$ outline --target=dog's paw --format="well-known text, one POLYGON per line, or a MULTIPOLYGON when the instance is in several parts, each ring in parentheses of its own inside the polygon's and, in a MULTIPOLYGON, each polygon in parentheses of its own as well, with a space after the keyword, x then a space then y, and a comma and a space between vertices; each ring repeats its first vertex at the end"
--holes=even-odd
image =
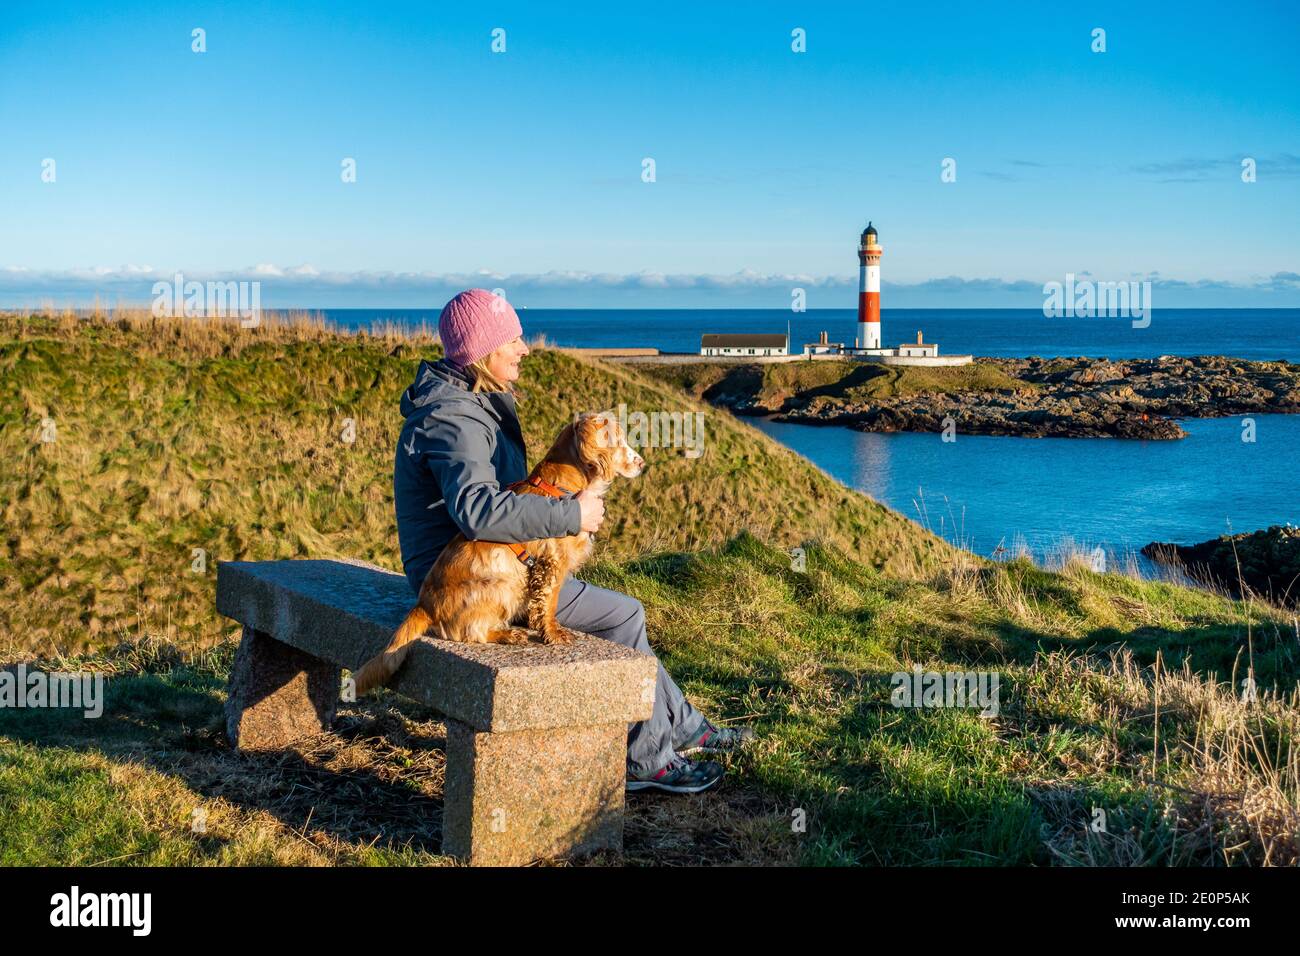
POLYGON ((578 632, 564 627, 559 627, 544 635, 543 643, 550 645, 567 645, 571 644, 582 635, 578 632))
POLYGON ((519 645, 528 644, 530 637, 530 632, 527 628, 516 626, 502 628, 495 636, 495 643, 511 645, 519 645))

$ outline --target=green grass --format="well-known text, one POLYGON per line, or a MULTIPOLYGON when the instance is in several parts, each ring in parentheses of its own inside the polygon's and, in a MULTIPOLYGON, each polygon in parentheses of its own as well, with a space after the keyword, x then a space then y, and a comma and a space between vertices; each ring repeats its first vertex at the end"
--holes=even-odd
MULTIPOLYGON (((429 747, 409 742, 400 750, 389 746, 389 762, 380 767, 370 754, 374 745, 346 743, 349 725, 363 742, 371 721, 344 720, 327 745, 299 753, 266 757, 232 754, 222 741, 222 707, 229 655, 207 656, 198 665, 175 658, 161 666, 142 665, 129 653, 49 662, 51 669, 97 669, 111 674, 103 716, 88 720, 80 712, 0 710, 0 865, 269 865, 446 863, 436 853, 435 808, 429 747), (374 846, 365 821, 371 812, 394 828, 395 845, 374 846), (339 797, 316 816, 314 796, 340 787, 351 798, 339 797), (392 824, 406 817, 419 820, 404 833, 392 824)), ((388 718, 388 734, 401 734, 400 726, 388 718)))
MULTIPOLYGON (((697 460, 655 449, 645 478, 615 488, 599 557, 583 577, 637 596, 646 606, 652 642, 690 697, 717 719, 754 724, 759 743, 734 759, 722 788, 699 797, 629 799, 625 863, 931 864, 1285 864, 1297 862, 1297 637, 1291 617, 1260 604, 1071 565, 1056 573, 1020 560, 994 565, 963 555, 724 414, 709 412, 707 453, 697 460), (891 675, 917 664, 932 671, 996 671, 1001 682, 998 714, 891 706, 891 675), (1249 671, 1262 697, 1246 703, 1237 688, 1249 671), (1107 831, 1090 828, 1101 810, 1107 831), (787 550, 803 546, 803 567, 787 550)), ((284 755, 236 755, 223 741, 222 705, 235 628, 212 610, 215 559, 358 556, 396 567, 389 478, 397 396, 432 343, 389 337, 338 338, 308 326, 247 332, 163 323, 9 319, 0 326, 0 487, 7 529, 0 551, 2 659, 107 674, 110 701, 99 720, 62 711, 0 710, 0 864, 439 864, 443 728, 436 715, 388 693, 342 709, 336 729, 284 755), (333 440, 345 416, 358 422, 354 445, 333 440), (38 441, 43 417, 59 425, 56 443, 38 441), (192 547, 208 550, 206 571, 191 571, 192 547), (194 811, 206 813, 205 833, 193 830, 194 811)), ((614 366, 541 350, 528 359, 522 415, 534 456, 573 409, 626 405, 644 410, 705 409, 675 386, 614 366)))
POLYGON ((952 367, 898 367, 884 366, 870 369, 874 374, 866 376, 859 382, 846 382, 845 395, 855 399, 903 397, 925 393, 954 393, 970 391, 991 391, 1003 389, 1020 391, 1029 390, 1033 387, 1011 376, 992 364, 976 361, 969 365, 952 367))

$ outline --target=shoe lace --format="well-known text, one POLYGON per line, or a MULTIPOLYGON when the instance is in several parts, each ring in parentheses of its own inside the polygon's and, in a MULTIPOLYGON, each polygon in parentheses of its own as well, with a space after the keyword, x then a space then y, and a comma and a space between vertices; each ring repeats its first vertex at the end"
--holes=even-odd
POLYGON ((679 754, 675 754, 669 764, 669 772, 668 776, 675 777, 679 775, 690 775, 693 771, 693 762, 679 754))

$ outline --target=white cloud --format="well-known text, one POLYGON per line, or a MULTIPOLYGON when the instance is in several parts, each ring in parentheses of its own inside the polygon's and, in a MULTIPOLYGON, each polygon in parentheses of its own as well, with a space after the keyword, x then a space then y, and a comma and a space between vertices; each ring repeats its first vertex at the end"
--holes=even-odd
MULTIPOLYGON (((60 270, 35 270, 21 266, 0 266, 0 305, 30 305, 53 299, 87 302, 98 296, 126 303, 144 304, 151 300, 153 281, 171 282, 179 270, 187 281, 260 281, 266 307, 434 307, 462 288, 504 288, 511 301, 553 307, 640 307, 667 302, 680 307, 766 304, 769 308, 787 304, 791 290, 797 287, 819 294, 810 307, 854 308, 858 274, 763 273, 750 269, 727 274, 641 272, 624 274, 570 270, 513 274, 485 269, 456 273, 368 271, 323 271, 310 264, 288 266, 260 263, 241 270, 211 272, 154 268, 146 265, 98 266, 60 270)), ((1044 279, 974 278, 947 275, 910 283, 886 282, 883 291, 900 305, 979 306, 991 303, 1031 305, 1040 297, 1044 279)), ((1241 294, 1253 304, 1297 305, 1277 300, 1280 294, 1293 299, 1298 289, 1295 272, 1280 272, 1235 283, 1219 279, 1165 277, 1146 272, 1157 289, 1187 293, 1241 294)))

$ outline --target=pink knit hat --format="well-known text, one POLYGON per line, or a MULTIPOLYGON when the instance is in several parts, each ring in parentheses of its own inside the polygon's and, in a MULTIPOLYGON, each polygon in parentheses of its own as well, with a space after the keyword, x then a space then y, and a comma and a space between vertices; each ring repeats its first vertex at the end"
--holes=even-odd
POLYGON ((500 346, 522 336, 522 326, 515 311, 504 298, 486 290, 476 288, 461 292, 452 298, 442 310, 439 321, 439 332, 447 358, 458 365, 464 366, 485 357, 500 346))

